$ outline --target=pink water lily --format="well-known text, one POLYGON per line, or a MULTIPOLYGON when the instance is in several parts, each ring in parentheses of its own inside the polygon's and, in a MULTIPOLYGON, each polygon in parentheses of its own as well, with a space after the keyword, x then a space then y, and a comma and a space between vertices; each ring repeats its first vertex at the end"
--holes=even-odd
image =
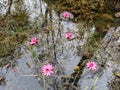
POLYGON ((63 12, 62 16, 65 18, 69 18, 70 17, 70 13, 68 12, 63 12))
POLYGON ((67 39, 71 39, 72 37, 72 33, 71 32, 67 32, 65 36, 66 36, 67 39))
POLYGON ((31 45, 35 45, 39 42, 38 41, 36 37, 34 37, 32 38, 31 39, 30 43, 31 45))
POLYGON ((48 76, 50 76, 53 72, 54 67, 53 66, 52 64, 47 64, 43 66, 42 66, 41 70, 42 70, 43 75, 48 76))
POLYGON ((89 61, 89 63, 88 61, 86 65, 89 70, 96 70, 97 65, 96 64, 95 62, 91 61, 89 61))

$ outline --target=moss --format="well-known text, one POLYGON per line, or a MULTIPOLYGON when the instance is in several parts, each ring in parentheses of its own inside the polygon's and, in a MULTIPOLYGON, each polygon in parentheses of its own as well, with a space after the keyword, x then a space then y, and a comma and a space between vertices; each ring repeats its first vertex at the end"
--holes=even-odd
POLYGON ((27 14, 26 10, 22 10, 18 12, 18 10, 13 16, 11 13, 7 13, 4 17, 0 17, 0 47, 1 45, 0 53, 0 57, 6 56, 7 55, 12 54, 12 53, 19 45, 21 43, 26 40, 29 33, 30 33, 30 29, 31 27, 29 25, 28 16, 28 12, 27 14))
MULTIPOLYGON (((72 14, 73 12, 73 14, 75 18, 73 21, 76 22, 78 22, 82 20, 87 22, 88 23, 90 24, 88 25, 93 25, 95 23, 100 21, 97 19, 96 21, 96 17, 98 18, 102 18, 103 19, 107 18, 109 22, 107 22, 107 24, 111 23, 115 23, 113 21, 114 18, 113 17, 114 13, 109 10, 105 7, 104 0, 58 0, 54 2, 54 0, 51 0, 48 2, 45 0, 48 4, 49 3, 48 7, 53 7, 51 8, 58 12, 58 14, 62 13, 64 11, 70 11, 72 14), (110 16, 112 18, 108 18, 108 16, 101 17, 102 14, 106 14, 110 16)), ((106 22, 107 21, 103 22, 106 23, 106 22)))
POLYGON ((19 46, 19 44, 23 42, 25 39, 26 41, 27 35, 27 33, 22 33, 16 32, 15 34, 10 36, 6 34, 7 35, 2 35, 2 37, 0 37, 0 47, 1 45, 0 53, 0 57, 2 57, 12 53, 15 49, 15 48, 19 46))

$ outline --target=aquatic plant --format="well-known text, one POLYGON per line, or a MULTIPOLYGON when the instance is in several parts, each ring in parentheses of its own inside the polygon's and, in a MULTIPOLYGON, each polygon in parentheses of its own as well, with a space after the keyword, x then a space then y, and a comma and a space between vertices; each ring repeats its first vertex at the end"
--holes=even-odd
POLYGON ((89 63, 88 61, 86 65, 89 70, 95 70, 97 66, 95 62, 91 61, 89 61, 89 63))
POLYGON ((42 73, 46 76, 50 76, 53 72, 53 68, 54 68, 52 64, 47 64, 43 66, 42 65, 41 71, 42 69, 42 73))

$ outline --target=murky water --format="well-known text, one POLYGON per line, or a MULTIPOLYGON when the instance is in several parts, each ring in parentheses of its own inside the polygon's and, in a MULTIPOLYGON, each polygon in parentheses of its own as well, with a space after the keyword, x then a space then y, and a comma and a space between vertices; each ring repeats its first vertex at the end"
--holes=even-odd
MULTIPOLYGON (((55 66, 55 72, 49 81, 48 77, 46 80, 47 84, 47 90, 62 90, 62 84, 61 77, 68 77, 74 72, 74 68, 80 61, 82 57, 83 56, 78 55, 78 51, 77 47, 79 46, 83 46, 85 43, 90 33, 86 31, 84 35, 83 39, 76 38, 79 36, 78 32, 79 30, 76 24, 71 21, 60 21, 58 16, 56 15, 55 11, 52 11, 53 18, 52 19, 52 23, 48 23, 50 24, 48 26, 44 25, 44 17, 46 8, 47 4, 44 2, 39 0, 33 1, 27 0, 23 0, 25 1, 24 3, 25 7, 30 14, 30 16, 29 20, 31 21, 31 26, 34 22, 36 18, 41 22, 37 22, 39 23, 43 23, 42 27, 37 35, 30 36, 30 38, 34 36, 36 36, 39 40, 39 42, 37 46, 33 47, 33 49, 41 62, 45 63, 48 62, 52 62, 55 66), (73 39, 69 40, 65 38, 65 34, 68 32, 72 32, 73 34, 73 39)), ((16 50, 16 56, 18 57, 11 58, 16 61, 15 66, 11 65, 7 67, 0 68, 0 76, 4 78, 4 79, 0 81, 0 90, 44 90, 43 87, 43 80, 40 75, 38 75, 40 72, 40 67, 42 66, 39 66, 38 62, 29 49, 30 45, 29 46, 29 41, 26 41, 20 48, 17 52, 16 50), (33 76, 36 75, 38 76, 33 76)), ((85 68, 78 83, 79 88, 77 89, 80 90, 91 90, 91 88, 99 73, 95 72, 90 72, 85 68)), ((112 71, 110 67, 106 67, 103 71, 102 75, 101 75, 96 84, 94 89, 97 90, 105 90, 109 90, 107 81, 108 82, 111 77, 112 79, 112 71)), ((111 62, 107 64, 111 65, 111 62)), ((48 21, 51 19, 49 17, 48 21)), ((14 6, 13 9, 14 11, 14 6)))

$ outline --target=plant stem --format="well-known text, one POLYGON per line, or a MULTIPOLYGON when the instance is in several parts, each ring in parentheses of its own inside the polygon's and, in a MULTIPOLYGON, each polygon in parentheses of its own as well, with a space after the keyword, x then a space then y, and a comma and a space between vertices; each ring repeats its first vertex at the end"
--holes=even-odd
POLYGON ((46 90, 46 86, 45 77, 46 76, 42 75, 43 77, 44 86, 44 90, 46 90))
POLYGON ((94 90, 95 85, 100 77, 102 73, 102 70, 98 75, 94 82, 92 86, 92 89, 90 90, 94 90))

